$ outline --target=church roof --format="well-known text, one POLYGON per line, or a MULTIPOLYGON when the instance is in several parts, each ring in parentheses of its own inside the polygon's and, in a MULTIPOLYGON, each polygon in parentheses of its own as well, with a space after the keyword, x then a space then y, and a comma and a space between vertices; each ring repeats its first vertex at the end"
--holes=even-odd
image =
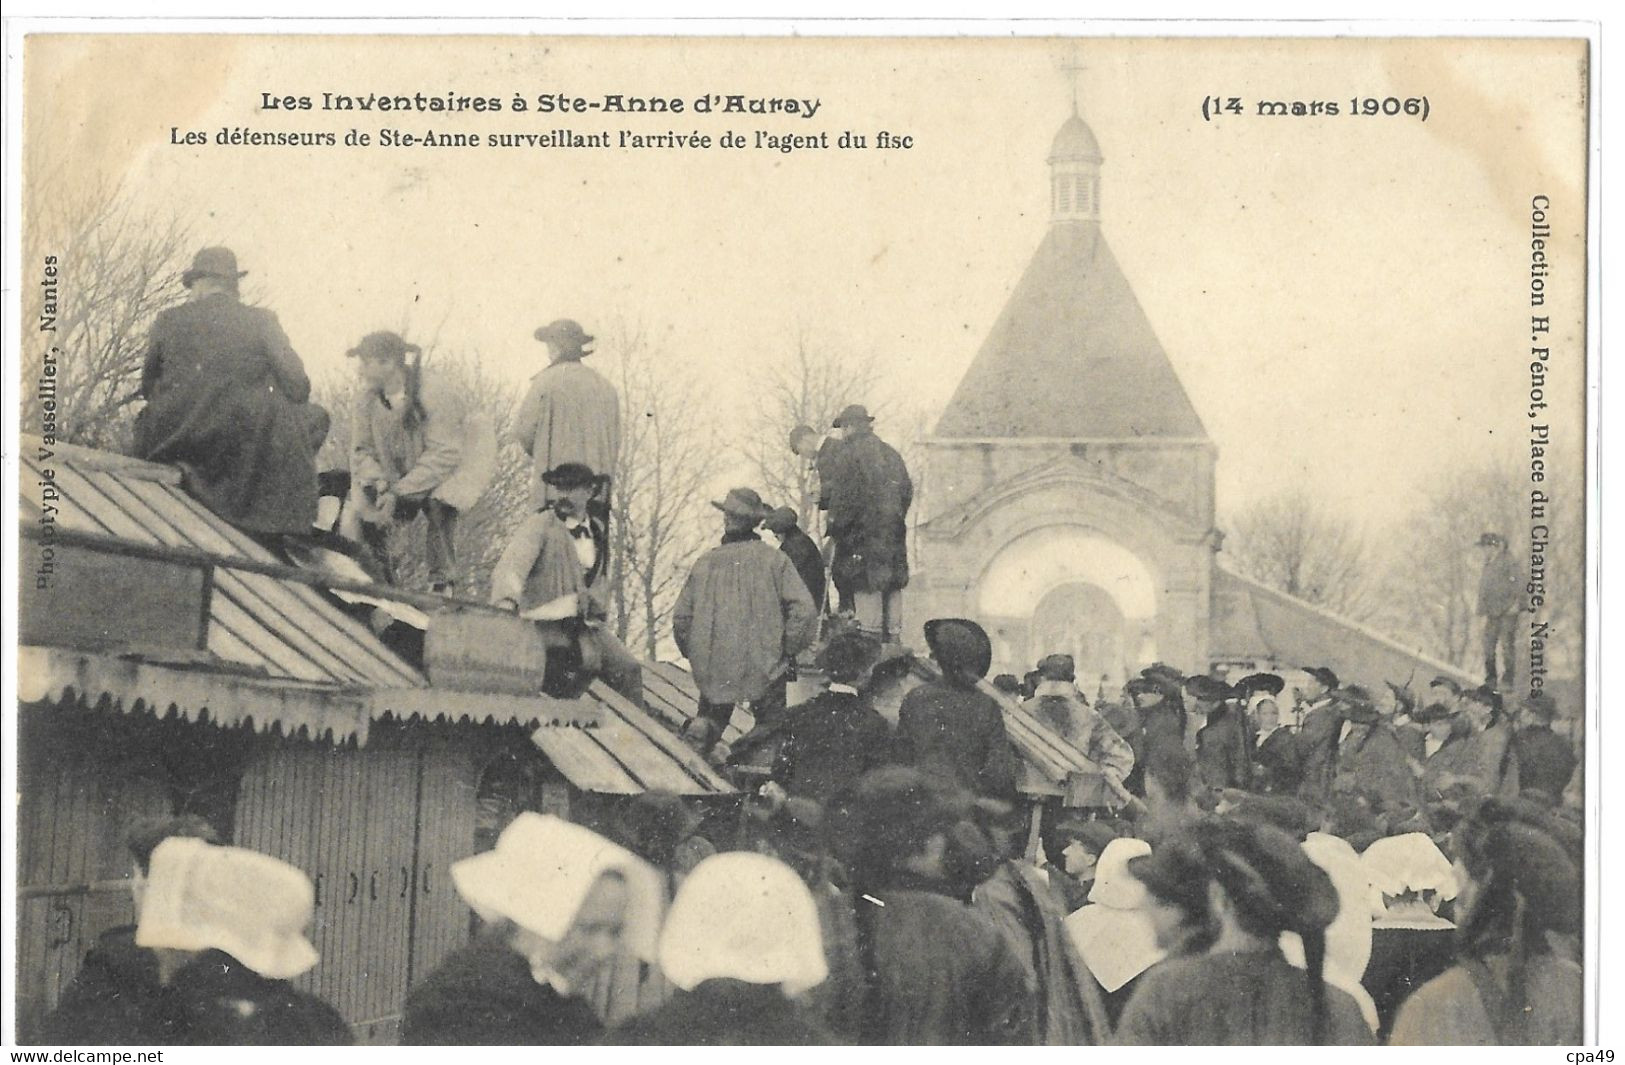
MULTIPOLYGON (((938 423, 935 435, 948 438, 996 438, 1133 439, 1147 437, 1207 438, 1203 426, 1097 223, 1069 222, 1052 225, 938 423)), ((1066 137, 1070 120, 1056 140, 1066 137)))
POLYGON ((1048 162, 1081 160, 1104 161, 1098 142, 1089 126, 1078 114, 1074 113, 1063 124, 1053 141, 1048 162))

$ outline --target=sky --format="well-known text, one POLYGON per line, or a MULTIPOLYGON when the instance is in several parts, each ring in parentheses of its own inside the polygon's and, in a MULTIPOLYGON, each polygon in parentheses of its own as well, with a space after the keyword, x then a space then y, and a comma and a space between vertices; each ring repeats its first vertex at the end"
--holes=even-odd
POLYGON ((1049 142, 1076 102, 1103 147, 1103 230, 1217 448, 1221 514, 1283 487, 1307 484, 1365 520, 1399 516, 1452 464, 1520 444, 1526 430, 1531 198, 1551 197, 1554 436, 1572 464, 1583 442, 1584 43, 1552 40, 1144 39, 737 40, 508 37, 296 37, 32 38, 27 43, 26 196, 51 194, 39 173, 112 176, 144 203, 192 217, 199 243, 228 243, 314 373, 344 372, 343 352, 368 331, 386 327, 478 355, 519 387, 546 359, 533 329, 562 316, 604 333, 618 320, 642 323, 663 359, 704 381, 721 420, 749 409, 748 366, 787 357, 797 330, 876 361, 888 392, 936 419, 1047 228, 1049 142), (223 126, 268 131, 451 132, 632 132, 822 134, 891 132, 911 138, 909 149, 767 151, 219 147, 212 141, 223 126), (545 115, 533 107, 543 92, 598 99, 609 93, 692 99, 707 94, 819 101, 815 115, 545 115), (325 92, 490 96, 504 101, 502 113, 452 115, 262 110, 262 93, 313 97, 325 92), (1351 96, 1428 98, 1429 118, 1348 115, 1351 96), (1339 101, 1338 117, 1261 117, 1252 112, 1257 99, 1339 101), (1249 114, 1203 121, 1206 96, 1239 97, 1249 114), (517 92, 533 105, 524 115, 506 109, 517 92), (211 143, 176 144, 191 129, 211 143))

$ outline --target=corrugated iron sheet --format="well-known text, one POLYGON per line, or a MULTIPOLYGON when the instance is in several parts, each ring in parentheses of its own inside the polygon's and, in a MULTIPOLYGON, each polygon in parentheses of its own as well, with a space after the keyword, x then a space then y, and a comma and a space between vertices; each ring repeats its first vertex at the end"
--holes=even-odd
MULTIPOLYGON (((366 743, 369 722, 387 713, 397 718, 536 727, 535 742, 574 785, 588 791, 630 795, 655 788, 685 795, 730 794, 731 786, 662 723, 666 714, 693 716, 695 694, 665 690, 659 721, 599 683, 576 705, 549 698, 486 697, 465 692, 433 691, 423 675, 393 654, 371 632, 307 584, 216 565, 205 656, 196 661, 95 648, 20 647, 19 698, 26 702, 67 699, 211 722, 366 743), (673 710, 668 703, 687 699, 686 710, 673 710)), ((20 521, 36 525, 43 516, 38 485, 48 467, 61 497, 52 516, 60 527, 145 545, 196 549, 255 562, 279 564, 274 554, 185 494, 178 470, 115 454, 61 445, 42 463, 37 438, 21 438, 20 521)))

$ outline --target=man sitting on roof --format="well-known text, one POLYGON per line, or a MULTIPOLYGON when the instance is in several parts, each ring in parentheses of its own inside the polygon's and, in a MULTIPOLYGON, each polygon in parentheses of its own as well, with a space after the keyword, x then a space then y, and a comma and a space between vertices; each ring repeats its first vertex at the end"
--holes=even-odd
POLYGON ((317 480, 311 438, 310 381, 273 312, 239 302, 238 283, 243 274, 229 248, 203 248, 181 278, 190 300, 160 313, 151 325, 139 394, 148 401, 135 426, 134 454, 139 458, 180 466, 187 491, 214 512, 240 528, 257 533, 308 533, 317 513, 317 480))
POLYGON ((545 473, 544 480, 556 494, 550 503, 525 517, 504 550, 491 577, 493 605, 516 611, 527 620, 564 622, 578 630, 579 640, 601 658, 600 673, 610 686, 635 705, 642 707, 642 666, 620 640, 603 624, 605 605, 592 586, 602 567, 598 543, 587 517, 587 504, 599 482, 591 468, 579 463, 565 463, 545 473))

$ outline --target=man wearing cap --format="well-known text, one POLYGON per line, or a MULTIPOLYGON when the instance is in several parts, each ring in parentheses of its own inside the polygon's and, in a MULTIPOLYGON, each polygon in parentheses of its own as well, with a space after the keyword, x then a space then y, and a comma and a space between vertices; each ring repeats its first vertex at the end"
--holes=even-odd
POLYGON ((851 587, 857 621, 861 627, 887 641, 898 637, 901 624, 901 590, 909 583, 906 516, 912 502, 913 486, 905 464, 898 452, 872 433, 873 418, 861 404, 846 407, 833 423, 843 433, 837 475, 823 487, 828 504, 827 534, 835 544, 831 569, 838 585, 851 587))
POLYGON ((1314 805, 1324 804, 1329 795, 1337 766, 1337 746, 1343 723, 1333 692, 1340 686, 1336 672, 1325 666, 1306 667, 1307 679, 1298 690, 1304 704, 1301 713, 1298 740, 1303 776, 1300 797, 1314 805))
POLYGON ((1570 743, 1555 733, 1551 727, 1557 711, 1555 700, 1543 691, 1525 697, 1521 704, 1520 727, 1512 741, 1522 794, 1556 803, 1562 796, 1576 767, 1576 758, 1570 743))
POLYGON ((758 718, 784 708, 787 677, 795 657, 816 639, 817 614, 807 587, 785 554, 763 542, 755 530, 769 511, 753 489, 735 488, 713 505, 723 513, 723 541, 697 559, 672 611, 673 636, 680 652, 689 659, 700 697, 697 720, 709 726, 710 735, 696 738, 708 750, 719 741, 737 703, 749 702, 758 718))
POLYGON ((556 497, 556 491, 543 479, 546 472, 566 463, 581 463, 605 478, 604 487, 592 504, 600 520, 607 518, 608 478, 614 475, 619 454, 621 433, 620 402, 616 389, 607 379, 581 361, 592 354, 593 338, 574 320, 560 319, 536 329, 535 338, 547 346, 551 363, 531 378, 530 385, 514 417, 512 435, 518 444, 533 461, 533 505, 540 508, 556 497))
POLYGON ((1136 756, 1130 744, 1117 734, 1101 715, 1091 708, 1076 687, 1074 660, 1069 654, 1053 654, 1038 663, 1039 682, 1033 697, 1024 705, 1036 718, 1056 731, 1081 751, 1097 766, 1121 782, 1132 772, 1136 756))
POLYGON ((790 560, 806 586, 818 612, 823 612, 826 595, 826 573, 824 559, 818 546, 808 534, 800 528, 798 516, 793 508, 785 506, 771 511, 763 522, 764 526, 778 538, 780 549, 790 560))
POLYGON ((1484 551, 1485 559, 1479 583, 1477 613, 1485 619, 1482 642, 1486 684, 1492 687, 1498 683, 1497 652, 1499 648, 1501 665, 1498 682, 1510 688, 1515 676, 1515 628, 1522 606, 1524 577, 1503 536, 1495 532, 1485 532, 1477 543, 1484 551))
POLYGON ((187 492, 232 524, 256 533, 308 533, 317 516, 317 481, 308 407, 311 382, 273 312, 241 303, 238 288, 243 272, 230 249, 215 247, 199 251, 181 281, 189 291, 189 301, 162 311, 151 325, 138 394, 147 401, 135 425, 134 453, 141 459, 180 466, 187 492))
POLYGON ((493 570, 491 580, 491 603, 533 621, 576 622, 579 639, 592 644, 600 656, 605 683, 636 705, 642 706, 642 669, 637 659, 604 623, 606 603, 601 592, 593 587, 604 565, 600 536, 586 510, 600 480, 591 469, 580 463, 566 463, 546 473, 544 480, 555 496, 552 502, 526 516, 514 533, 493 570))

